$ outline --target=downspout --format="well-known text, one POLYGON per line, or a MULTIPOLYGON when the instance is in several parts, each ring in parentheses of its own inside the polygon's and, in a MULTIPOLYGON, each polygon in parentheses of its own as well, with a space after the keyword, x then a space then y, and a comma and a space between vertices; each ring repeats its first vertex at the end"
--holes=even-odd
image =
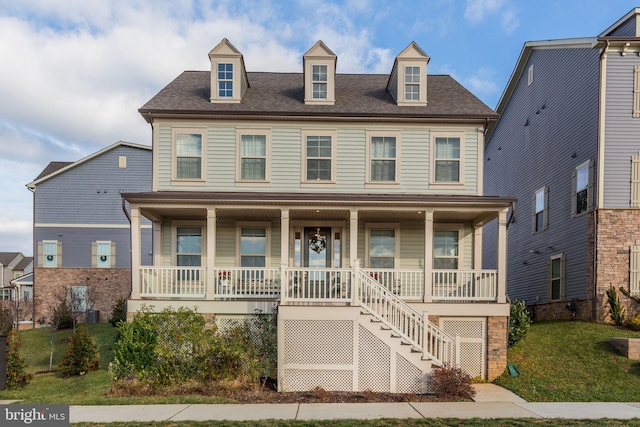
POLYGON ((36 283, 36 277, 35 270, 39 260, 37 252, 36 229, 35 223, 36 221, 36 186, 31 187, 27 186, 27 189, 31 191, 33 195, 32 212, 32 245, 33 267, 32 278, 33 282, 32 289, 32 329, 36 329, 36 292, 37 288, 36 283))
MULTIPOLYGON (((131 217, 126 208, 125 200, 124 197, 121 198, 122 202, 122 209, 129 222, 130 226, 130 254, 129 258, 131 263, 132 251, 131 253, 132 239, 132 231, 131 229, 132 225, 132 221, 131 217)), ((127 300, 131 297, 132 292, 133 274, 133 270, 130 266, 130 289, 129 294, 127 300)))

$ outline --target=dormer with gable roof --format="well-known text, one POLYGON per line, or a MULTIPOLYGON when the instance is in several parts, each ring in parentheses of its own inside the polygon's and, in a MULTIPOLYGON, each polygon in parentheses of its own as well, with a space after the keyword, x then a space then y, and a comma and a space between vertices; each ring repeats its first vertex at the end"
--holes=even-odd
POLYGON ((305 97, 304 95, 305 104, 326 105, 335 105, 335 80, 337 57, 320 39, 311 49, 304 54, 303 58, 303 62, 305 97))
POLYGON ((240 103, 245 92, 249 85, 242 54, 225 38, 208 53, 211 64, 211 86, 210 101, 213 103, 240 103))
POLYGON ((430 58, 415 42, 411 42, 396 58, 388 81, 387 88, 399 106, 427 106, 427 66, 430 58))

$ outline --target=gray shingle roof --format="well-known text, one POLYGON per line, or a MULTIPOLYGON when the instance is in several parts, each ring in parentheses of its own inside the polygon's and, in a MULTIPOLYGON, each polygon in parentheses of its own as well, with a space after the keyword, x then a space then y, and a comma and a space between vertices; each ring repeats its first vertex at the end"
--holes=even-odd
POLYGON ((22 271, 33 261, 33 257, 24 257, 14 268, 14 270, 17 270, 22 271))
POLYGON ((45 168, 35 179, 34 181, 49 175, 73 163, 74 162, 69 162, 51 161, 45 168))
POLYGON ((300 116, 374 117, 417 118, 482 118, 497 119, 496 113, 451 77, 447 75, 428 75, 427 80, 427 106, 397 106, 387 89, 388 75, 378 74, 340 74, 336 75, 335 105, 304 105, 303 75, 299 73, 281 73, 259 72, 247 73, 250 85, 240 103, 210 103, 210 71, 185 71, 163 89, 138 111, 149 121, 148 114, 178 113, 187 114, 289 115, 300 116))
MULTIPOLYGON (((20 255, 20 252, 0 252, 0 264, 6 266, 10 264, 13 261, 20 255)), ((1 277, 0 279, 0 286, 1 284, 1 277)))

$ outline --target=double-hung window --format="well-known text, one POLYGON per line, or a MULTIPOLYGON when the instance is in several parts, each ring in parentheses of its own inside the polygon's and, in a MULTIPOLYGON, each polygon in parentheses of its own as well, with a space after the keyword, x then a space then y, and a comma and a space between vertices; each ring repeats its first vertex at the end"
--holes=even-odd
POLYGON ((573 173, 572 214, 577 215, 589 211, 592 203, 591 201, 593 196, 592 193, 593 192, 592 185, 593 164, 590 160, 578 165, 573 173))
POLYGON ((304 134, 305 148, 305 181, 313 182, 317 182, 321 181, 326 182, 334 180, 333 159, 333 136, 329 135, 322 135, 304 134))
POLYGON ((538 232, 542 231, 547 228, 548 224, 547 211, 547 187, 545 186, 535 192, 534 199, 533 228, 533 232, 538 232))
POLYGON ((312 65, 312 99, 327 99, 327 88, 328 80, 327 65, 312 65))
POLYGON ((267 136, 262 134, 242 134, 240 137, 240 180, 256 180, 263 181, 267 179, 267 136))
POLYGON ((461 141, 459 137, 435 137, 435 183, 457 183, 461 181, 460 177, 461 151, 461 141))
POLYGON ((267 249, 267 229, 264 227, 242 227, 240 230, 240 258, 242 267, 266 267, 267 249))
POLYGON ((405 66, 405 100, 411 100, 420 101, 420 67, 412 66, 405 66))
POLYGON ((12 299, 11 297, 12 295, 12 289, 8 288, 0 288, 0 301, 8 301, 12 299))
POLYGON ((175 145, 175 160, 176 164, 175 171, 175 178, 185 180, 201 180, 203 177, 203 133, 190 133, 174 131, 175 145))
POLYGON ((201 266, 202 258, 202 227, 183 227, 181 226, 176 228, 176 246, 177 266, 189 267, 192 266, 201 266))
POLYGON ((565 277, 564 273, 565 267, 565 258, 563 253, 559 255, 556 255, 550 258, 548 264, 548 284, 549 288, 548 293, 550 300, 560 300, 564 298, 564 285, 565 277))
POLYGON ((229 98, 233 97, 233 64, 229 63, 218 63, 218 96, 221 98, 229 98))
POLYGON ((370 158, 370 169, 369 182, 396 182, 397 167, 397 141, 395 136, 372 136, 370 139, 370 148, 369 152, 370 158))
POLYGON ((395 267, 396 245, 396 234, 394 229, 371 229, 369 232, 369 268, 388 268, 390 269, 395 267))
POLYGON ((458 269, 459 263, 459 232, 455 230, 434 230, 433 255, 433 269, 458 269))

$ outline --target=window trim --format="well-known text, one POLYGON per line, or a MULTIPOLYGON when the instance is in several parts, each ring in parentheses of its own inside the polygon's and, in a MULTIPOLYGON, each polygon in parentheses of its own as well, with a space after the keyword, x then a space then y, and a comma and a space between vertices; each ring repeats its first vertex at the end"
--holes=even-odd
MULTIPOLYGON (((311 64, 311 99, 315 101, 325 101, 329 98, 328 94, 329 86, 329 66, 326 64, 315 63, 317 64, 311 64), (314 77, 315 74, 314 69, 316 67, 324 67, 325 80, 315 80, 314 77), (320 85, 324 85, 325 91, 324 90, 325 96, 323 97, 316 97, 315 94, 316 93, 315 88, 316 84, 320 85)), ((321 71, 316 74, 321 74, 321 71)))
POLYGON ((578 217, 593 211, 594 183, 594 163, 592 159, 589 159, 576 166, 572 172, 572 183, 571 206, 571 213, 572 217, 578 217), (583 168, 587 168, 587 184, 586 188, 587 194, 587 206, 586 210, 579 213, 577 208, 578 196, 577 180, 578 170, 583 168))
MULTIPOLYGON (((216 63, 216 90, 217 98, 226 100, 234 98, 235 88, 235 67, 234 61, 220 61, 216 63), (231 79, 220 79, 220 71, 219 69, 221 65, 231 65, 231 79), (221 95, 220 90, 220 83, 231 83, 231 95, 221 95)), ((225 69, 224 74, 229 73, 225 69)), ((223 91, 227 91, 226 87, 223 91)))
POLYGON ((400 223, 365 223, 365 259, 367 268, 374 268, 370 266, 370 250, 371 238, 370 234, 372 230, 378 231, 393 230, 395 234, 394 236, 395 240, 394 255, 394 269, 398 269, 401 261, 400 254, 401 245, 400 243, 401 237, 400 230, 401 232, 400 223))
POLYGON ((390 186, 397 186, 400 184, 401 170, 401 138, 402 134, 401 130, 381 130, 377 131, 366 131, 366 176, 365 181, 366 187, 373 188, 384 188, 390 186), (395 179, 392 181, 376 181, 371 179, 372 168, 371 167, 371 143, 373 137, 393 137, 396 139, 395 172, 395 179))
POLYGON ((272 130, 269 128, 236 128, 236 184, 265 184, 270 183, 271 179, 270 166, 271 168, 271 148, 272 130), (241 152, 242 136, 254 135, 266 136, 265 159, 265 179, 242 179, 242 159, 241 152))
POLYGON ((206 157, 207 140, 206 138, 207 132, 206 128, 190 127, 176 127, 172 129, 172 183, 175 184, 188 184, 187 185, 199 183, 204 184, 206 183, 206 157), (200 134, 202 143, 201 148, 201 167, 200 178, 178 178, 178 167, 177 144, 177 134, 200 134))
POLYGON ((543 186, 535 191, 533 197, 533 204, 532 233, 539 233, 545 230, 549 227, 549 186, 543 186), (542 193, 543 202, 543 206, 542 210, 537 210, 537 195, 542 193), (539 230, 538 227, 537 216, 540 211, 543 216, 543 220, 542 229, 539 230))
POLYGON ((394 75, 397 82, 396 93, 396 104, 399 106, 427 106, 427 76, 426 69, 427 65, 425 61, 416 60, 404 58, 396 58, 398 61, 398 65, 394 70, 394 75), (416 82, 407 82, 406 69, 408 67, 415 67, 419 68, 419 82, 417 83, 418 89, 418 99, 407 99, 406 94, 406 88, 407 84, 416 85, 416 82))
POLYGON ((92 268, 114 268, 116 259, 115 258, 115 242, 111 241, 98 240, 92 243, 92 247, 95 245, 95 250, 92 249, 92 268), (101 266, 100 261, 99 248, 101 244, 108 244, 109 248, 108 260, 108 266, 101 266))
POLYGON ((56 240, 42 240, 42 268, 57 268, 61 266, 61 254, 60 241, 56 240), (46 259, 47 255, 45 252, 46 244, 49 243, 54 244, 56 248, 56 254, 48 254, 54 256, 55 265, 46 265, 46 259))
MULTIPOLYGON (((406 102, 421 102, 421 66, 412 64, 405 64, 403 67, 403 100, 406 102), (417 75, 412 73, 412 79, 418 76, 418 81, 413 80, 408 82, 407 76, 408 78, 407 69, 417 69, 418 72, 417 75), (408 94, 407 89, 410 87, 417 88, 417 99, 407 97, 408 94)), ((412 95, 414 94, 412 91, 412 95)))
POLYGON ((548 283, 547 296, 549 301, 561 301, 565 299, 565 277, 566 259, 564 253, 549 256, 547 269, 548 283), (552 271, 553 261, 560 258, 560 277, 554 278, 552 275, 552 271), (555 299, 552 298, 552 285, 554 280, 560 280, 559 298, 555 299))
POLYGON ((266 241, 265 268, 270 268, 271 264, 271 248, 272 240, 271 231, 272 223, 268 221, 258 221, 252 222, 242 221, 236 223, 236 265, 241 266, 242 253, 241 240, 242 235, 241 232, 242 228, 265 228, 266 241))
POLYGON ((177 236, 177 228, 201 228, 201 267, 206 267, 206 253, 207 245, 206 238, 207 234, 205 221, 176 220, 171 222, 171 255, 172 265, 178 267, 177 236))
POLYGON ((336 181, 337 157, 337 130, 333 129, 329 130, 323 129, 302 129, 301 134, 301 141, 302 145, 301 154, 302 159, 301 170, 301 182, 304 184, 308 184, 311 186, 319 186, 328 184, 335 185, 336 181), (331 138, 331 157, 327 159, 331 160, 331 176, 329 180, 311 180, 307 179, 307 137, 321 136, 327 136, 331 138))
MULTIPOLYGON (((433 228, 434 231, 433 240, 431 243, 432 249, 432 266, 434 266, 436 257, 435 254, 435 231, 456 231, 458 234, 458 270, 466 269, 464 262, 464 257, 466 253, 464 249, 465 229, 464 224, 458 223, 434 223, 433 228)), ((435 267, 432 268, 436 271, 435 267)))
POLYGON ((461 130, 462 131, 437 131, 431 132, 430 139, 430 161, 429 184, 432 188, 462 187, 465 183, 465 140, 466 132, 461 130), (436 138, 459 138, 460 142, 459 173, 459 181, 436 181, 435 169, 436 169, 436 157, 436 138))

